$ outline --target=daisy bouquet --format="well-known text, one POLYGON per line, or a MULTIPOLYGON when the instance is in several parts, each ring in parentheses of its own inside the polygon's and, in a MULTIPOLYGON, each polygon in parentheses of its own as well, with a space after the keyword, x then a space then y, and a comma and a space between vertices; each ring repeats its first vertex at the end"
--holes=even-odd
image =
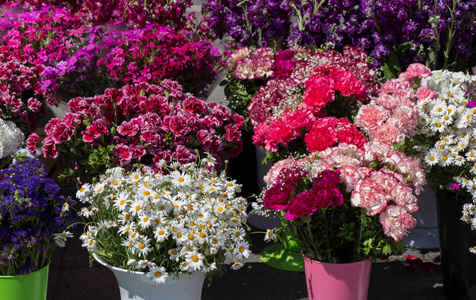
POLYGON ((211 271, 224 269, 225 261, 232 263, 232 269, 240 268, 241 260, 249 256, 250 252, 243 224, 246 220, 246 200, 238 196, 241 186, 216 171, 216 162, 213 156, 209 155, 200 161, 186 164, 173 163, 164 165, 161 172, 157 172, 147 167, 141 167, 128 171, 120 167, 109 169, 93 184, 85 184, 77 191, 77 198, 86 206, 78 213, 87 220, 84 234, 80 237, 88 251, 95 253, 111 265, 126 269, 144 272, 155 283, 163 283, 167 277, 184 273, 203 272, 211 276, 211 271))
POLYGON ((0 255, 0 275, 19 275, 28 274, 49 264, 56 246, 64 247, 67 238, 72 236, 70 232, 65 231, 74 220, 70 207, 76 202, 72 199, 64 197, 59 193, 60 188, 47 175, 43 169, 43 165, 37 160, 31 159, 23 162, 15 163, 0 171, 0 244, 2 248, 0 255))
MULTIPOLYGON (((216 158, 220 167, 222 154, 225 150, 232 156, 238 155, 242 150, 241 129, 245 120, 239 115, 230 113, 225 107, 212 102, 205 102, 183 91, 181 86, 176 81, 164 80, 158 85, 143 83, 125 86, 120 89, 109 88, 100 96, 71 99, 68 103, 68 112, 62 119, 52 118, 45 127, 46 137, 42 142, 43 156, 56 158, 61 154, 75 165, 62 176, 76 178, 82 182, 91 182, 93 178, 103 174, 106 169, 118 166, 129 168, 135 163, 141 163, 157 169, 163 160, 170 162, 174 159, 180 163, 190 163, 196 160, 196 150, 200 152, 208 151, 216 158)), ((31 135, 28 139, 28 148, 33 151, 38 141, 38 135, 31 135)))

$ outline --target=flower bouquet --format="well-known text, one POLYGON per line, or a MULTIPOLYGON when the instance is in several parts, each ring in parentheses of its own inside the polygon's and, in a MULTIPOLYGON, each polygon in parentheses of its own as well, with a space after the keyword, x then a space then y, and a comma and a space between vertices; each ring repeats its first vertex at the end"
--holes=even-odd
MULTIPOLYGON (((283 211, 285 220, 279 231, 288 230, 295 239, 299 241, 306 256, 322 262, 343 263, 355 262, 380 254, 396 253, 403 249, 403 244, 399 243, 407 232, 416 225, 416 220, 410 215, 418 209, 417 200, 408 182, 412 182, 409 178, 417 178, 412 183, 417 187, 424 183, 424 171, 419 168, 418 161, 410 158, 388 145, 369 142, 362 150, 352 144, 343 143, 298 159, 291 157, 274 164, 266 178, 268 185, 262 200, 264 209, 283 211), (408 165, 414 166, 409 170, 408 165)), ((273 231, 269 231, 265 238, 275 237, 273 231)))
POLYGON ((381 130, 394 128, 378 134, 379 129, 370 130, 368 135, 379 135, 385 139, 396 138, 397 146, 406 152, 420 158, 430 185, 436 196, 443 279, 445 294, 452 297, 465 298, 476 296, 466 287, 473 285, 476 274, 471 266, 476 263, 476 257, 466 250, 475 251, 476 237, 470 229, 474 229, 474 173, 474 164, 475 150, 473 129, 475 125, 474 95, 476 84, 474 76, 463 73, 444 70, 433 71, 419 64, 409 66, 407 71, 401 74, 398 80, 393 80, 383 85, 391 92, 386 97, 388 101, 383 101, 382 106, 395 106, 391 110, 372 107, 367 108, 368 114, 363 123, 375 126, 381 130), (393 105, 394 101, 403 96, 410 96, 411 101, 398 102, 398 106, 393 105), (400 129, 404 123, 410 124, 411 132, 405 132, 400 129), (405 118, 401 113, 406 110, 411 112, 411 118, 405 118), (407 74, 420 74, 412 80, 408 80, 407 74), (394 122, 393 114, 401 123, 394 122), (461 220, 472 225, 467 227, 461 220), (390 127, 385 123, 393 123, 390 127))
MULTIPOLYGON (((150 85, 146 83, 125 86, 118 90, 111 88, 107 89, 104 94, 89 98, 74 98, 68 102, 68 113, 60 120, 56 118, 51 119, 45 127, 46 137, 42 142, 43 156, 56 158, 60 154, 73 163, 73 169, 67 170, 63 176, 77 178, 82 182, 91 182, 93 178, 103 174, 105 170, 120 165, 128 170, 135 163, 141 163, 152 166, 156 171, 162 161, 171 162, 173 158, 180 163, 190 163, 196 160, 196 150, 210 152, 218 161, 217 166, 221 165, 222 154, 225 150, 232 156, 240 154, 242 148, 241 131, 244 121, 241 116, 228 112, 225 107, 212 102, 205 102, 187 93, 182 93, 182 88, 176 81, 164 80, 158 85, 150 85)), ((33 149, 38 141, 38 135, 33 135, 28 138, 29 149, 33 149)))
POLYGON ((2 248, 0 255, 0 275, 13 275, 28 274, 49 264, 56 246, 64 247, 67 238, 72 235, 66 229, 75 220, 69 208, 76 203, 73 199, 60 195, 58 186, 46 174, 43 170, 43 166, 39 161, 33 159, 12 164, 7 168, 0 171, 0 244, 2 248))
POLYGON ((253 143, 270 151, 273 162, 279 160, 297 151, 301 154, 323 149, 329 145, 320 144, 321 140, 327 137, 337 139, 342 143, 354 136, 361 138, 352 140, 360 147, 365 140, 364 136, 353 127, 349 127, 350 121, 363 102, 368 102, 370 97, 378 94, 378 85, 377 74, 366 61, 367 56, 358 48, 346 47, 342 54, 334 51, 323 50, 315 51, 297 50, 282 74, 269 80, 253 97, 248 107, 250 120, 254 128, 253 143), (323 134, 323 127, 327 127, 329 121, 336 130, 323 134), (329 119, 320 120, 326 116, 331 116, 340 120, 329 119))
POLYGON ((160 173, 143 166, 128 171, 119 167, 109 169, 93 184, 84 184, 77 192, 78 201, 87 204, 80 212, 86 223, 85 232, 80 238, 90 253, 95 253, 111 265, 125 269, 144 272, 154 283, 164 283, 167 277, 201 272, 211 276, 211 271, 223 269, 227 258, 233 269, 240 268, 241 260, 249 256, 250 252, 243 225, 246 220, 246 199, 237 196, 241 186, 216 171, 216 160, 209 154, 206 158, 190 163, 182 164, 175 162, 163 165, 160 173))

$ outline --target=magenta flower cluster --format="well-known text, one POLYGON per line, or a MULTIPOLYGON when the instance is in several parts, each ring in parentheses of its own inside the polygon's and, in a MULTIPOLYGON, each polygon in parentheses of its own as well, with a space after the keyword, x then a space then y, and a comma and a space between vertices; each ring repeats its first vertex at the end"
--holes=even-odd
POLYGON ((54 66, 58 62, 66 59, 70 53, 76 50, 81 42, 82 38, 86 31, 86 25, 83 20, 76 16, 69 10, 51 6, 47 6, 35 11, 15 11, 3 13, 0 22, 0 30, 2 33, 0 41, 0 53, 2 53, 1 59, 5 61, 12 60, 18 60, 23 63, 39 64, 47 66, 54 66))
MULTIPOLYGON (((102 173, 108 168, 116 166, 130 167, 135 163, 141 162, 151 166, 158 170, 163 162, 177 161, 182 164, 195 161, 198 152, 208 151, 221 163, 223 151, 227 151, 232 156, 238 155, 242 150, 241 129, 245 120, 239 115, 228 112, 226 108, 213 102, 205 102, 188 93, 183 93, 182 88, 176 81, 164 80, 158 86, 145 83, 127 85, 120 89, 108 88, 104 94, 88 98, 73 98, 68 103, 68 112, 62 119, 52 118, 45 127, 47 137, 41 142, 44 156, 56 158, 60 153, 70 158, 76 167, 72 175, 82 180, 89 180, 102 173)), ((28 141, 30 150, 37 141, 37 137, 31 136, 28 141)))
POLYGON ((302 169, 297 162, 292 162, 286 167, 281 169, 277 179, 271 187, 266 190, 263 200, 263 205, 266 209, 281 210, 285 210, 285 216, 287 220, 297 220, 298 218, 312 215, 320 209, 329 206, 335 207, 340 206, 343 202, 343 195, 336 186, 340 181, 340 171, 325 170, 319 173, 316 178, 311 181, 309 189, 302 191, 303 185, 306 186, 306 182, 305 178, 310 176, 310 172, 302 169))
POLYGON ((106 23, 129 22, 135 24, 135 26, 144 26, 148 24, 159 24, 172 26, 176 28, 183 28, 187 23, 185 16, 185 12, 192 4, 192 0, 186 0, 174 1, 170 0, 148 1, 140 1, 118 0, 114 1, 108 0, 84 0, 80 1, 74 0, 63 1, 57 0, 0 0, 0 4, 16 7, 19 2, 23 10, 39 10, 47 6, 61 7, 66 8, 85 21, 95 23, 106 23))
POLYGON ((132 4, 128 1, 110 2, 112 7, 121 7, 134 16, 135 22, 114 22, 111 15, 109 22, 95 26, 81 13, 86 7, 94 12, 94 16, 100 16, 96 10, 108 9, 106 3, 102 6, 96 1, 84 1, 82 7, 71 3, 64 8, 44 5, 55 1, 30 1, 29 10, 25 5, 19 6, 4 6, 0 23, 0 60, 8 61, 17 60, 23 63, 44 65, 44 70, 40 75, 43 80, 42 89, 52 101, 68 100, 74 97, 87 97, 102 93, 106 87, 119 88, 124 85, 139 82, 155 84, 164 79, 178 80, 184 87, 186 91, 205 97, 207 88, 213 81, 224 64, 221 53, 207 40, 193 32, 194 28, 190 26, 169 24, 164 20, 176 20, 172 23, 184 17, 186 7, 190 6, 190 1, 151 1, 149 5, 155 7, 141 7, 145 4, 132 4), (140 8, 145 13, 152 13, 155 9, 164 10, 163 20, 151 20, 139 16, 140 8))
POLYGON ((41 81, 38 75, 43 69, 43 65, 38 64, 30 67, 15 60, 5 62, 0 62, 0 118, 13 122, 22 130, 25 135, 35 131, 39 120, 43 117, 46 112, 46 106, 47 102, 44 94, 41 90, 41 81))
POLYGON ((109 32, 103 36, 99 36, 95 39, 100 41, 96 49, 92 49, 98 57, 97 64, 100 72, 104 72, 112 79, 123 84, 129 84, 141 82, 156 83, 166 78, 175 79, 184 87, 185 91, 198 95, 212 82, 218 73, 218 69, 225 66, 220 53, 209 41, 201 40, 195 41, 193 34, 181 33, 169 27, 151 25, 144 28, 122 32, 118 31, 109 32))

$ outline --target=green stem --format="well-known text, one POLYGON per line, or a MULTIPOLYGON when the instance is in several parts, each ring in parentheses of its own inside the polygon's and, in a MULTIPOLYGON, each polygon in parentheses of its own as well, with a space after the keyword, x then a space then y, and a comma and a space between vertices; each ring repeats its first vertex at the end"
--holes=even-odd
POLYGON ((448 64, 449 54, 453 45, 454 41, 455 32, 454 27, 454 11, 456 10, 457 0, 453 0, 453 4, 451 9, 447 4, 447 7, 450 13, 450 17, 451 21, 449 25, 448 26, 448 39, 445 51, 444 52, 444 62, 443 69, 447 69, 448 68, 448 64))

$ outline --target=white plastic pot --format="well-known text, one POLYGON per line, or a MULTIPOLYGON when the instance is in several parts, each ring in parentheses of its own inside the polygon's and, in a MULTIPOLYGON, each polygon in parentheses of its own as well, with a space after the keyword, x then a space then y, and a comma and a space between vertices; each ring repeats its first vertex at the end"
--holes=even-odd
POLYGON ((115 276, 119 285, 121 300, 200 300, 204 281, 204 276, 202 272, 195 272, 191 278, 187 275, 180 275, 178 279, 170 277, 163 284, 158 284, 149 279, 144 272, 132 272, 116 267, 109 265, 94 253, 93 256, 97 262, 111 270, 115 276))

